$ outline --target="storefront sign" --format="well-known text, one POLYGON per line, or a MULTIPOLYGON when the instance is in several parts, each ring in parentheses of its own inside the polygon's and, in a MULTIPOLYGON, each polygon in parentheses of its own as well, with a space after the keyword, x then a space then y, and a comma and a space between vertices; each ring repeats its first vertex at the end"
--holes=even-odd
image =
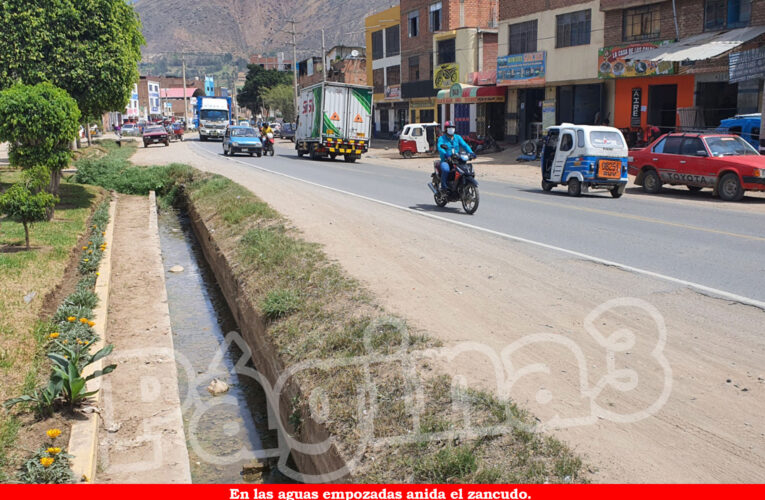
POLYGON ((675 63, 668 61, 645 61, 634 58, 638 53, 668 45, 672 41, 661 41, 659 42, 644 42, 627 45, 606 47, 599 49, 598 70, 599 78, 605 79, 612 78, 639 77, 675 74, 675 63))
POLYGON ((759 48, 730 54, 729 59, 729 82, 733 83, 756 79, 765 77, 765 47, 759 47, 759 48))
POLYGON ((498 58, 497 67, 497 85, 502 86, 520 86, 543 85, 545 81, 546 57, 546 51, 536 52, 504 56, 498 58))
POLYGON ((630 123, 631 127, 641 127, 642 93, 642 88, 637 87, 632 89, 631 96, 631 118, 630 123))
POLYGON ((400 85, 394 85, 392 86, 387 86, 385 89, 384 97, 386 100, 399 99, 401 98, 401 89, 400 85))
POLYGON ((458 83, 460 75, 459 70, 459 65, 456 63, 449 63, 445 64, 442 64, 437 67, 434 72, 434 89, 447 89, 458 83))
POLYGON ((556 115, 555 100, 544 100, 542 106, 542 110, 543 114, 542 123, 543 130, 556 125, 556 115))

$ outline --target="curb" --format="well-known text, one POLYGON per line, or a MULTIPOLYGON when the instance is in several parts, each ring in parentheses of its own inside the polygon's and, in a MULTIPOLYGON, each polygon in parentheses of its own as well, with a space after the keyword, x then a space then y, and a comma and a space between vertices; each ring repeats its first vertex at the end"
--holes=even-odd
MULTIPOLYGON (((100 391, 91 398, 93 411, 85 414, 81 420, 76 420, 72 425, 67 452, 73 456, 70 463, 76 482, 90 483, 94 481, 97 467, 98 433, 99 420, 98 407, 101 401, 101 395, 100 391)), ((94 353, 103 348, 105 344, 109 291, 111 279, 111 254, 117 202, 117 198, 113 197, 109 210, 109 222, 106 229, 104 240, 107 246, 100 263, 98 276, 94 290, 99 299, 99 303, 94 312, 93 320, 96 324, 93 328, 100 339, 93 347, 94 353)), ((84 369, 83 374, 86 376, 103 367, 102 359, 84 369)), ((101 386, 101 379, 97 378, 87 382, 87 391, 93 391, 100 390, 101 386)))

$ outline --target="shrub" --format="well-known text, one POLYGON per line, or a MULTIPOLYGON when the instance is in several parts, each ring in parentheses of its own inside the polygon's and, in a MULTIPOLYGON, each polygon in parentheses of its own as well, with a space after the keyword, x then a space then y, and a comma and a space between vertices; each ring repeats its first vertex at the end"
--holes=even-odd
POLYGON ((13 220, 20 222, 24 226, 26 249, 30 250, 30 227, 33 223, 46 221, 54 206, 58 202, 58 198, 44 190, 49 174, 46 167, 34 167, 24 172, 23 180, 13 185, 4 193, 0 197, 0 213, 6 214, 13 220))

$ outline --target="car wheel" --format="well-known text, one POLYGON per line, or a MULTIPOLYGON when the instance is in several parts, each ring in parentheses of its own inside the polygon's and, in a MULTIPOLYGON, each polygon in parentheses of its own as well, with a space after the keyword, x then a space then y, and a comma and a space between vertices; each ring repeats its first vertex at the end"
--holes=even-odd
POLYGON ((408 150, 407 150, 403 152, 402 151, 402 156, 406 159, 411 159, 413 156, 412 152, 408 150))
POLYGON ((146 143, 144 143, 144 147, 147 148, 148 146, 148 144, 146 143))
POLYGON ((581 196, 582 191, 581 182, 577 178, 573 178, 568 181, 568 193, 570 196, 577 197, 581 196))
POLYGON ((258 152, 256 153, 258 158, 260 158, 262 155, 262 153, 260 152, 258 152))
POLYGON ((725 201, 740 201, 744 195, 744 191, 741 185, 738 175, 732 172, 729 172, 722 176, 718 184, 717 190, 720 198, 725 201))
POLYGON ((644 192, 651 194, 656 194, 660 192, 662 187, 661 179, 656 171, 651 169, 645 172, 643 179, 643 188, 644 192))
POLYGON ((621 185, 616 186, 611 189, 610 192, 613 198, 620 198, 624 193, 626 185, 625 184, 621 184, 621 185))
POLYGON ((548 192, 550 192, 553 188, 556 185, 551 182, 544 180, 542 180, 542 187, 543 191, 548 192))
POLYGON ((253 157, 254 153, 253 154, 252 152, 248 154, 250 155, 248 156, 253 157))
POLYGON ((688 190, 692 192, 692 193, 696 193, 702 190, 703 188, 700 186, 687 186, 688 190))

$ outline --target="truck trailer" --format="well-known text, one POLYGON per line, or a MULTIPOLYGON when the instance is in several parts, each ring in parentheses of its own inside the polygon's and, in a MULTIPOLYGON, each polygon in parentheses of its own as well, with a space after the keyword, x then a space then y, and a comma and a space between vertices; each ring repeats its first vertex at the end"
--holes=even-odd
POLYGON ((299 96, 298 122, 295 134, 295 147, 299 157, 307 154, 314 160, 326 157, 335 158, 341 154, 345 161, 352 163, 368 151, 371 136, 372 116, 372 87, 332 82, 325 82, 302 89, 299 96))
POLYGON ((230 123, 231 115, 232 101, 230 97, 218 97, 202 96, 197 98, 196 117, 195 121, 199 132, 200 141, 206 141, 210 138, 218 138, 223 139, 227 127, 230 123))

